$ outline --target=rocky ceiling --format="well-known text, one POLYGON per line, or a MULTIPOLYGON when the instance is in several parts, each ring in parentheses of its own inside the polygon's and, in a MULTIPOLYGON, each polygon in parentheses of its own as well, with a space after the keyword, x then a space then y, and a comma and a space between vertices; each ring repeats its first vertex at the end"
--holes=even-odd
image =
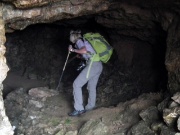
POLYGON ((96 15, 97 22, 107 27, 114 28, 127 29, 125 28, 132 29, 143 29, 152 28, 155 21, 161 24, 164 30, 167 30, 169 25, 172 21, 175 15, 179 14, 179 6, 180 2, 176 0, 154 0, 150 1, 146 0, 95 0, 97 1, 91 0, 32 0, 3 0, 3 17, 5 21, 6 25, 6 31, 21 30, 29 25, 39 23, 51 23, 60 20, 64 20, 81 16, 88 15, 96 15))

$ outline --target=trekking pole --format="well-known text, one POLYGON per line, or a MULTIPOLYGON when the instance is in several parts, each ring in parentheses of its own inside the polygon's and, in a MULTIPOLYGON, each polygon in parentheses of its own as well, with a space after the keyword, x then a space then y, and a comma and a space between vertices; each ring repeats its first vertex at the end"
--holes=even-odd
POLYGON ((74 60, 74 59, 78 57, 76 56, 73 57, 67 61, 67 64, 74 60))
POLYGON ((69 57, 69 54, 72 52, 68 51, 68 54, 65 62, 61 76, 57 87, 56 89, 57 91, 59 87, 61 82, 64 71, 69 57))

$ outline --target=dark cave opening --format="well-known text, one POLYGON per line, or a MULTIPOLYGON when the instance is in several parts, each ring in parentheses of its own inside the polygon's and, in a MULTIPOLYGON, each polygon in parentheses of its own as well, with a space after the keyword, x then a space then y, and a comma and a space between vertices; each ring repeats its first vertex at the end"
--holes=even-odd
POLYGON ((167 34, 162 28, 159 23, 156 23, 156 27, 155 29, 160 32, 159 36, 157 36, 155 40, 156 40, 156 44, 152 45, 153 47, 154 59, 153 57, 154 63, 154 67, 157 68, 158 76, 158 87, 157 85, 158 90, 162 91, 163 92, 167 92, 168 90, 167 86, 168 80, 168 72, 165 65, 165 59, 166 55, 167 43, 166 45, 167 34))
MULTIPOLYGON (((101 32, 114 48, 114 53, 109 63, 105 64, 103 72, 99 80, 97 95, 97 103, 104 105, 115 105, 120 102, 128 100, 138 96, 143 93, 150 92, 159 92, 160 90, 167 91, 167 72, 164 63, 165 63, 166 41, 166 32, 163 31, 160 26, 156 25, 157 27, 157 39, 153 39, 154 43, 148 43, 136 38, 117 34, 115 39, 111 34, 110 31, 118 31, 117 29, 113 30, 96 23, 95 19, 90 17, 91 18, 80 18, 56 22, 53 24, 38 24, 29 26, 24 30, 6 34, 7 41, 5 45, 7 50, 6 54, 7 62, 10 68, 7 78, 4 81, 4 87, 3 94, 5 99, 7 94, 17 88, 22 87, 28 91, 31 87, 37 87, 46 86, 53 89, 57 87, 67 54, 67 50, 69 43, 69 32, 73 29, 81 29, 83 33, 90 32, 101 32)), ((73 81, 78 74, 77 67, 81 61, 75 58, 75 54, 71 54, 69 60, 71 60, 66 67, 62 81, 63 85, 62 92, 72 94, 72 85, 73 81)))

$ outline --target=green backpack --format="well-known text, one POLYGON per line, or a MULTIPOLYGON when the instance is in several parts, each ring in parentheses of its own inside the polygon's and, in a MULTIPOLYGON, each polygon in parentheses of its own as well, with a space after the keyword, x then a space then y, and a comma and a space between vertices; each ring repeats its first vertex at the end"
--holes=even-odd
POLYGON ((98 33, 87 33, 83 35, 83 38, 89 42, 92 46, 96 52, 97 55, 95 55, 99 58, 95 58, 96 60, 99 59, 97 60, 104 62, 102 63, 107 63, 111 56, 113 52, 113 48, 110 45, 105 39, 103 36, 98 33))

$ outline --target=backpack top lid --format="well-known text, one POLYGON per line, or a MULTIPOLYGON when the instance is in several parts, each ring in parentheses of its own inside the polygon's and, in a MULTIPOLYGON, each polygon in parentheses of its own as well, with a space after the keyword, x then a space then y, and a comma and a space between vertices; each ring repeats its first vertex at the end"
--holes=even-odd
POLYGON ((103 36, 98 33, 87 33, 83 35, 83 38, 89 42, 92 46, 96 52, 96 57, 94 61, 102 61, 103 63, 107 63, 109 60, 113 52, 113 49, 103 36))

